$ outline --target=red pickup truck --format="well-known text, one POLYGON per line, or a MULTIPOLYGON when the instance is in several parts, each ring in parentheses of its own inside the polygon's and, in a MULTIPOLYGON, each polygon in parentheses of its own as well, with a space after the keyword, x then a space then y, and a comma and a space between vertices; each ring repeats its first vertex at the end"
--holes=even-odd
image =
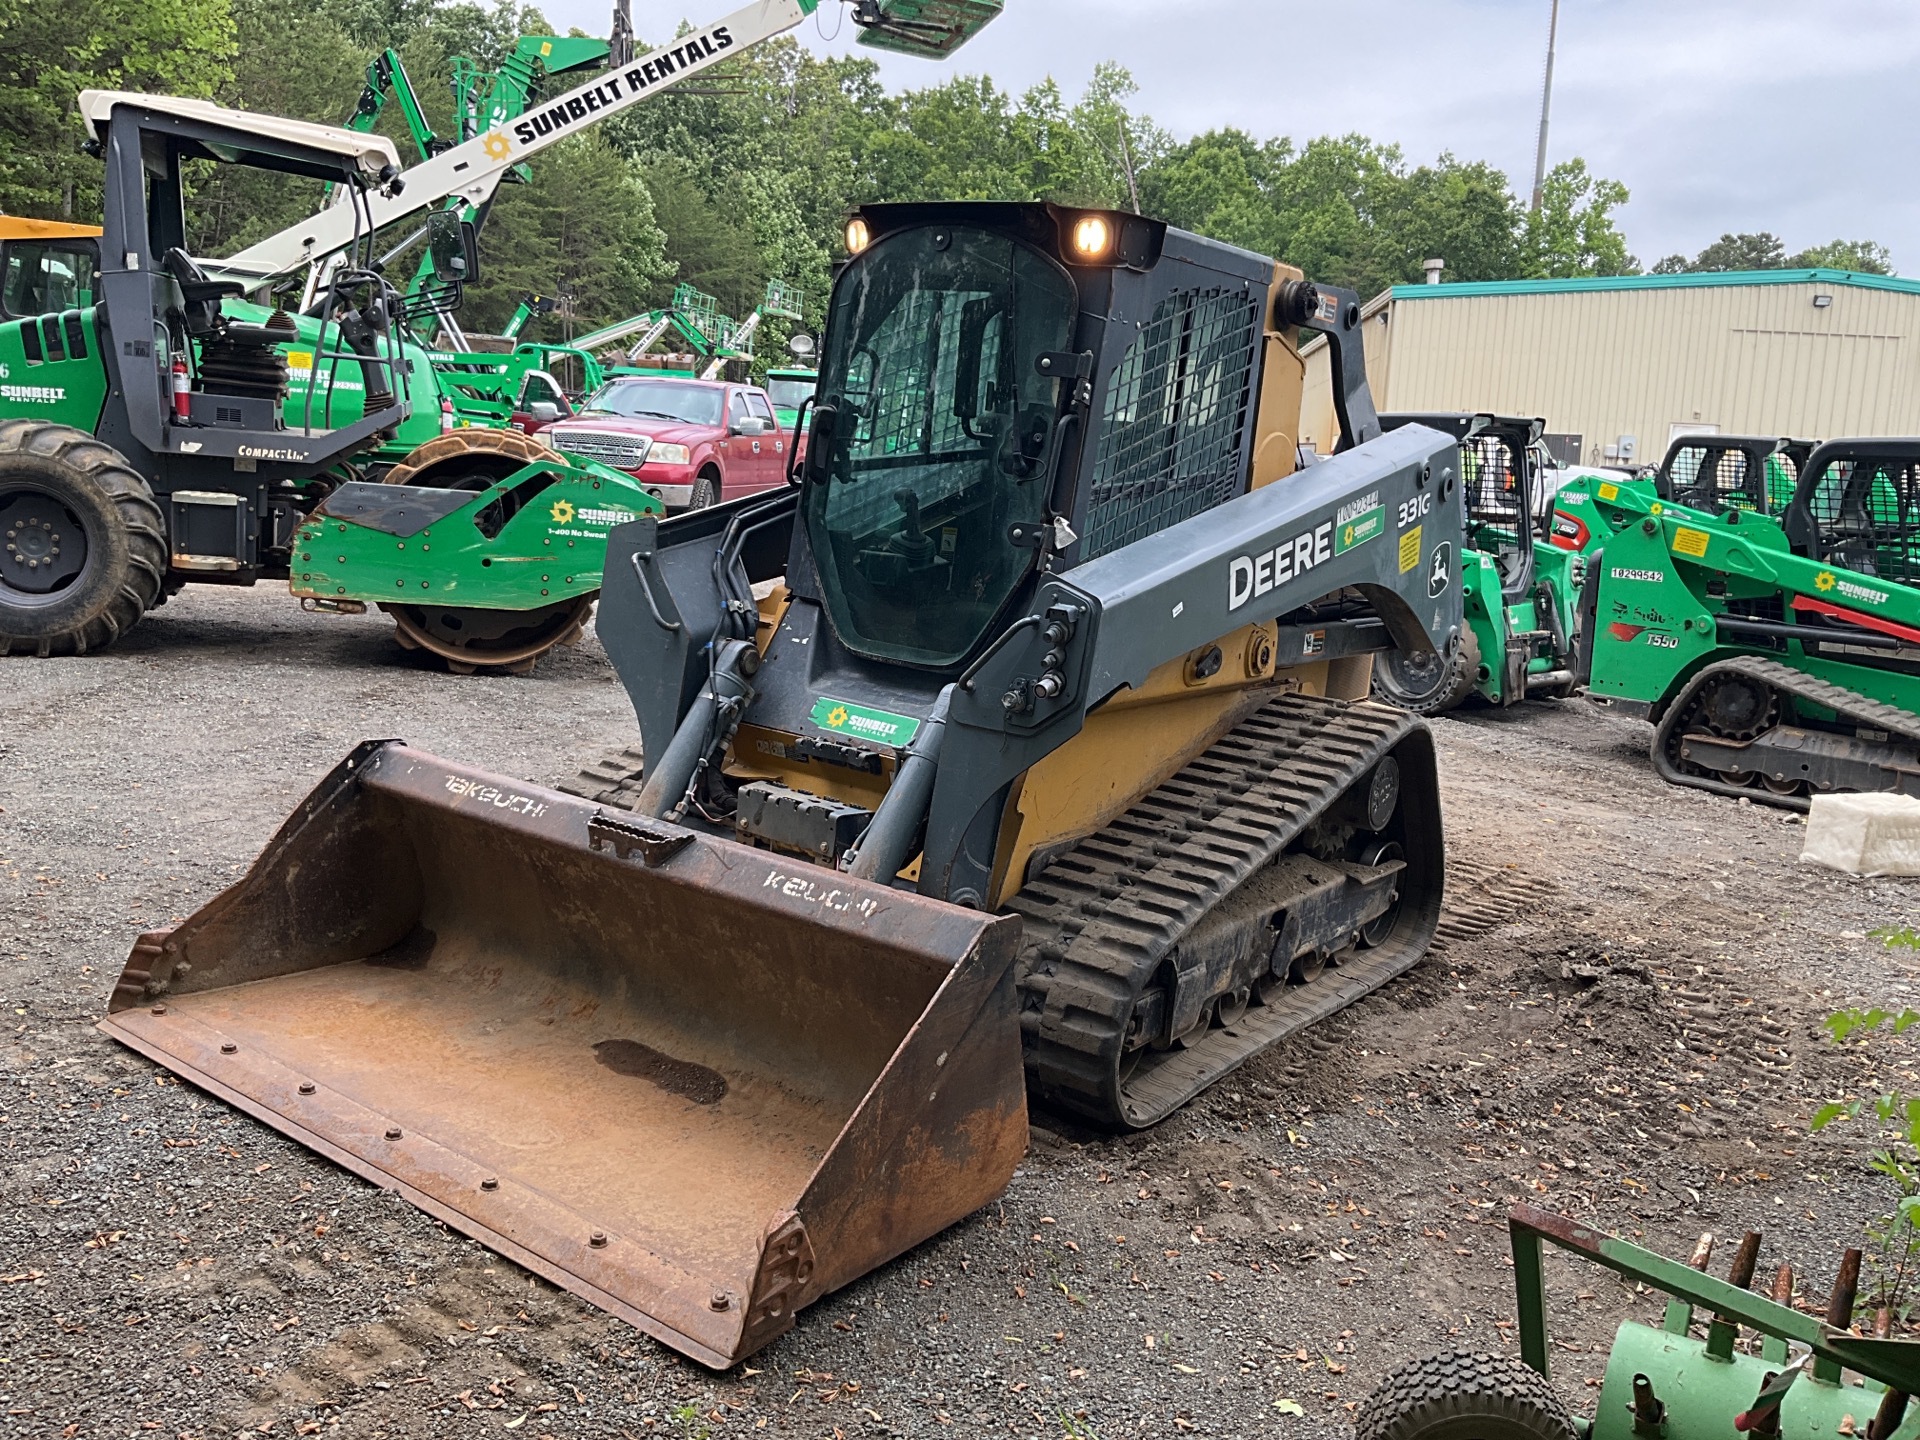
POLYGON ((671 509, 694 509, 785 484, 790 437, 781 432, 767 393, 755 386, 672 377, 624 376, 608 380, 573 416, 547 425, 536 438, 558 450, 590 458, 634 475, 643 486, 671 509))

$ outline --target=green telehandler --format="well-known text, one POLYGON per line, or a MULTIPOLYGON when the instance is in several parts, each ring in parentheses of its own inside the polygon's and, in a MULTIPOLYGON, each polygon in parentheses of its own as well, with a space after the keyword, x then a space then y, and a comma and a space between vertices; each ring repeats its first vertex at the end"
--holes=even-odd
POLYGON ((1888 790, 1920 795, 1920 439, 1842 439, 1821 444, 1807 459, 1784 512, 1777 518, 1722 497, 1718 514, 1623 490, 1603 505, 1614 532, 1590 557, 1582 599, 1580 673, 1592 699, 1653 721, 1652 759, 1657 772, 1673 783, 1805 810, 1815 792, 1888 790))
MULTIPOLYGON (((1416 713, 1431 715, 1450 710, 1475 694, 1497 706, 1514 705, 1531 696, 1564 696, 1572 693, 1576 604, 1585 561, 1545 541, 1538 490, 1541 419, 1477 413, 1382 414, 1385 429, 1416 423, 1451 434, 1460 445, 1466 501, 1462 533, 1449 538, 1442 560, 1460 568, 1467 622, 1455 651, 1423 658, 1393 649, 1376 655, 1374 685, 1381 698, 1416 713)), ((1433 523, 1422 511, 1390 517, 1401 542, 1418 548, 1421 529, 1433 523)))

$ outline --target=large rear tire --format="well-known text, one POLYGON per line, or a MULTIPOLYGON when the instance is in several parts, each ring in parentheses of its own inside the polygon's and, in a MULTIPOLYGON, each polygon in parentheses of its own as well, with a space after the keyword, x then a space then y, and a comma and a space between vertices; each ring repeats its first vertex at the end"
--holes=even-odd
MULTIPOLYGON (((425 650, 439 657, 454 674, 471 674, 481 670, 519 674, 531 672, 540 657, 557 646, 577 640, 592 609, 593 596, 575 596, 531 612, 441 606, 391 605, 383 607, 396 619, 396 638, 404 648, 425 650)), ((418 447, 382 477, 382 483, 479 492, 527 465, 553 458, 554 452, 523 433, 510 430, 462 429, 444 433, 418 447)), ((503 501, 487 506, 479 518, 491 536, 516 513, 503 501)))
POLYGON ((168 561, 163 516, 148 484, 116 449, 71 426, 28 420, 0 421, 0 654, 27 653, 42 657, 82 654, 109 646, 160 600, 168 561))
POLYGON ((1355 1440, 1574 1440, 1574 1425, 1560 1399, 1545 1378, 1517 1359, 1486 1354, 1452 1353, 1406 1363, 1390 1372, 1355 1417, 1355 1440))
POLYGON ((1459 647, 1451 658, 1441 653, 1425 664, 1416 663, 1405 652, 1395 649, 1377 653, 1373 665, 1373 696, 1406 711, 1423 716, 1434 716, 1455 708, 1473 693, 1477 686, 1482 659, 1479 645, 1471 626, 1463 625, 1459 647))

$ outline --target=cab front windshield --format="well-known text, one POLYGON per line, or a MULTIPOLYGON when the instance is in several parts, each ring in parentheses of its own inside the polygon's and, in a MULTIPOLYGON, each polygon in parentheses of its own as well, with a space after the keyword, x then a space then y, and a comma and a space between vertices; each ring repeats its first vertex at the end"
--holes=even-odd
POLYGON ((721 423, 724 395, 723 387, 669 380, 619 379, 605 384, 589 398, 581 413, 588 416, 603 415, 664 420, 717 427, 721 423))
POLYGON ((966 227, 926 227, 886 236, 856 262, 834 291, 812 438, 823 453, 810 463, 805 515, 830 617, 840 639, 858 654, 932 668, 955 666, 987 636, 1039 553, 1013 539, 1016 526, 1031 532, 1048 501, 1047 441, 1059 411, 1057 382, 1038 373, 1039 356, 1069 349, 1077 302, 1066 270, 1042 253, 1006 236, 966 227))

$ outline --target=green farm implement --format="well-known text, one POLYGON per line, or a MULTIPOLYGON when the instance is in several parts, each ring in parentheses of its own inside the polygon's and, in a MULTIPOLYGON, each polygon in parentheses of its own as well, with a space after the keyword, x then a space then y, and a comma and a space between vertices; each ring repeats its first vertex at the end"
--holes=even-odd
MULTIPOLYGON (((1896 791, 1920 795, 1920 439, 1854 439, 1828 442, 1811 451, 1783 513, 1740 504, 1731 492, 1673 491, 1723 507, 1713 511, 1649 497, 1644 486, 1601 487, 1591 508, 1612 532, 1591 555, 1582 599, 1581 672, 1593 700, 1645 716, 1655 724, 1652 756, 1655 769, 1670 782, 1804 810, 1819 791, 1896 791)), ((1769 500, 1763 485, 1740 491, 1739 499, 1769 500)))
POLYGON ((1761 1237, 1749 1231, 1736 1248, 1727 1280, 1708 1274, 1714 1237, 1703 1236, 1687 1264, 1557 1215, 1522 1205, 1509 1216, 1520 1358, 1485 1354, 1440 1354, 1391 1372, 1356 1417, 1357 1440, 1724 1440, 1728 1437, 1859 1437, 1863 1440, 1909 1440, 1920 1431, 1920 1412, 1909 1414, 1909 1399, 1920 1385, 1920 1341, 1891 1337, 1891 1312, 1878 1310, 1868 1335, 1854 1328, 1861 1252, 1846 1251, 1825 1306, 1815 1315, 1793 1304, 1794 1272, 1781 1264, 1765 1296, 1753 1291, 1761 1237), (1669 1298, 1659 1327, 1623 1322, 1613 1339, 1593 1418, 1572 1418, 1548 1382, 1550 1345, 1543 1260, 1549 1244, 1669 1298))
MULTIPOLYGON (((1377 694, 1402 708, 1430 716, 1448 710, 1476 694, 1493 705, 1513 705, 1531 696, 1565 696, 1573 690, 1574 621, 1585 560, 1546 541, 1537 492, 1540 420, 1484 414, 1383 414, 1385 429, 1416 423, 1453 435, 1460 447, 1461 479, 1466 501, 1464 529, 1441 548, 1439 564, 1458 566, 1468 620, 1459 647, 1448 655, 1416 657, 1394 649, 1376 655, 1374 683, 1377 694)), ((1357 525, 1391 525, 1399 543, 1419 551, 1422 530, 1434 524, 1425 511, 1358 518, 1357 525)))

